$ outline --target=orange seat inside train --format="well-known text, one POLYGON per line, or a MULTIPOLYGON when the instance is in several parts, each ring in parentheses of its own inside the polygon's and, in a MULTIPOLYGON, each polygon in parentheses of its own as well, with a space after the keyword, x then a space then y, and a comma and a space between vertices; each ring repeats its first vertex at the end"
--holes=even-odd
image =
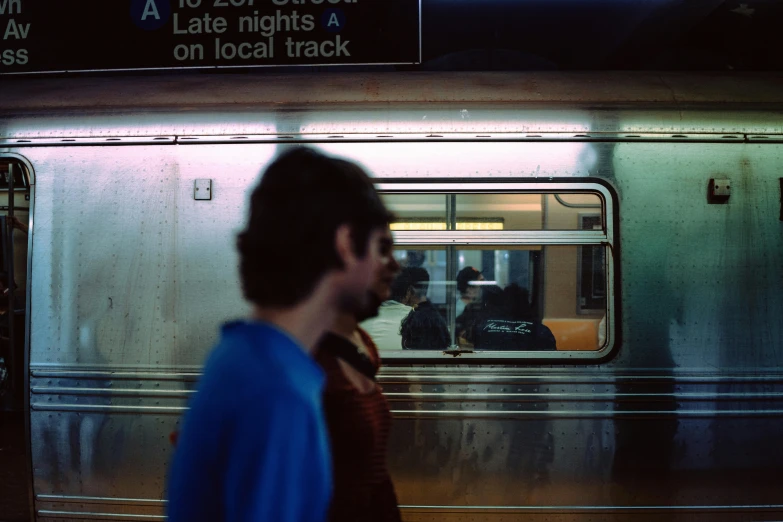
POLYGON ((557 349, 561 351, 589 351, 597 349, 598 337, 598 326, 601 320, 592 318, 576 319, 544 318, 542 322, 551 330, 556 340, 557 349))

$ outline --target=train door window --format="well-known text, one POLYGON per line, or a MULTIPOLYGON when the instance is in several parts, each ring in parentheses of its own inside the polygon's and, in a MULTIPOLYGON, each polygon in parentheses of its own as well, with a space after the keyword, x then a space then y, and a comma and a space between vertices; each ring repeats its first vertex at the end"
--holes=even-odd
POLYGON ((27 276, 28 229, 30 206, 30 193, 29 172, 24 163, 12 157, 0 157, 0 407, 20 408, 23 397, 24 369, 25 306, 26 300, 27 276))
POLYGON ((392 287, 392 298, 381 306, 378 316, 363 323, 386 358, 430 358, 457 355, 475 358, 505 358, 542 359, 603 357, 612 348, 614 255, 613 194, 601 184, 460 184, 452 191, 448 185, 428 186, 393 183, 378 185, 385 202, 398 218, 392 225, 396 245, 394 254, 403 269, 392 287))

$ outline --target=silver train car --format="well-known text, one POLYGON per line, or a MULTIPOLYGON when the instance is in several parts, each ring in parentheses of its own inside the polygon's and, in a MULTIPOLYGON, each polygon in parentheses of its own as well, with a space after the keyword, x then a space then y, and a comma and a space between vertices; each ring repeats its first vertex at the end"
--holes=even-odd
POLYGON ((403 265, 424 266, 431 277, 429 297, 451 329, 449 348, 410 350, 393 340, 381 346, 385 366, 379 378, 395 416, 388 459, 406 521, 781 520, 783 513, 783 83, 779 75, 608 73, 352 74, 200 75, 4 79, 0 87, 0 174, 5 211, 28 220, 29 234, 17 229, 4 247, 13 261, 23 352, 16 353, 26 406, 34 520, 164 520, 166 467, 173 450, 171 442, 222 321, 247 314, 238 283, 234 238, 243 225, 248 194, 266 164, 286 147, 308 146, 358 162, 371 172, 395 213, 396 255, 403 265), (556 338, 557 351, 540 351, 480 344, 457 331, 459 299, 456 274, 468 265, 485 275, 480 291, 515 283, 529 291, 528 303, 556 338))

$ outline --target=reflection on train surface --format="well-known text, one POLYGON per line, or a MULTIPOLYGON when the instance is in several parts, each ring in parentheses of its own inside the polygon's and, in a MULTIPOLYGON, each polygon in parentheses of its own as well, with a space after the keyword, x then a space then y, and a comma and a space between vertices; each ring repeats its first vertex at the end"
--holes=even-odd
POLYGON ((222 321, 247 314, 236 274, 235 234, 241 229, 248 193, 265 164, 287 147, 307 146, 360 163, 376 177, 378 189, 394 214, 395 257, 403 267, 391 298, 366 325, 380 347, 385 364, 379 378, 395 416, 388 459, 406 522, 417 521, 778 520, 783 516, 783 453, 779 449, 783 425, 783 247, 781 193, 783 83, 775 76, 626 75, 398 74, 392 76, 359 74, 334 77, 232 75, 4 80, 0 88, 0 173, 15 170, 14 189, 0 186, 5 208, 30 230, 13 229, 3 258, 14 263, 14 340, 3 345, 3 367, 28 409, 33 514, 38 521, 164 519, 166 469, 172 450, 168 435, 176 429, 222 321), (730 193, 714 198, 715 186, 730 193))

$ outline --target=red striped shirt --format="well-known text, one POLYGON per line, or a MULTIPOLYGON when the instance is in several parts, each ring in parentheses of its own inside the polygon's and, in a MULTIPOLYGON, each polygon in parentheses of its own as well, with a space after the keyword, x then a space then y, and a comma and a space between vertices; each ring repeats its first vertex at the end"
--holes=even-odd
MULTIPOLYGON (((326 372, 326 386, 324 394, 324 406, 331 442, 334 473, 334 494, 330 511, 330 521, 335 522, 401 522, 396 496, 386 463, 387 444, 391 423, 391 416, 388 405, 377 384, 371 393, 362 394, 347 380, 336 357, 327 350, 319 349, 316 358, 326 372)), ((368 334, 358 329, 376 367, 381 366, 377 348, 368 334)))

